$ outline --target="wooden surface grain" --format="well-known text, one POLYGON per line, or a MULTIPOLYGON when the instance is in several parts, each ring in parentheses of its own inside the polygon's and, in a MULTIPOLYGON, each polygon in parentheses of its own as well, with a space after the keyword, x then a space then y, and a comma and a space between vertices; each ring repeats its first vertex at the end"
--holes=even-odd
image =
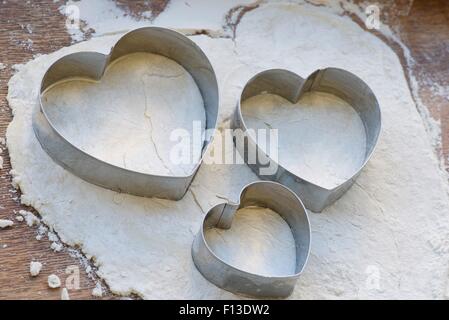
MULTIPOLYGON (((434 146, 444 165, 449 166, 449 96, 440 88, 449 87, 449 0, 407 0, 387 1, 376 1, 381 7, 381 19, 393 29, 395 33, 408 48, 415 63, 411 63, 400 46, 371 30, 394 48, 400 58, 409 81, 413 75, 417 80, 419 86, 414 98, 429 110, 432 117, 441 123, 441 143, 434 146)), ((0 299, 60 299, 60 289, 48 289, 47 276, 53 273, 60 276, 64 287, 66 279, 70 277, 77 267, 80 273, 80 288, 68 290, 72 299, 90 299, 95 282, 89 278, 79 260, 71 256, 66 248, 57 254, 50 249, 51 242, 46 238, 40 241, 36 240, 36 230, 16 221, 12 228, 0 230, 0 299), (31 260, 37 260, 44 264, 41 274, 33 279, 29 274, 29 265, 31 260)), ((28 62, 34 55, 49 53, 71 44, 71 39, 65 30, 65 17, 61 15, 58 9, 62 3, 51 0, 14 1, 10 0, 0 2, 0 62, 6 66, 0 73, 0 137, 5 137, 6 128, 12 118, 6 99, 8 80, 14 72, 14 65, 28 62)), ((3 168, 0 172, 0 219, 14 219, 20 209, 33 210, 20 205, 19 201, 20 193, 13 190, 9 173, 11 169, 8 153, 4 145, 0 145, 4 162, 3 168)), ((132 15, 139 16, 150 9, 156 15, 163 11, 169 0, 143 1, 116 0, 117 4, 132 15)), ((353 17, 362 27, 363 23, 358 17, 353 17)), ((105 298, 117 298, 109 293, 105 298)))

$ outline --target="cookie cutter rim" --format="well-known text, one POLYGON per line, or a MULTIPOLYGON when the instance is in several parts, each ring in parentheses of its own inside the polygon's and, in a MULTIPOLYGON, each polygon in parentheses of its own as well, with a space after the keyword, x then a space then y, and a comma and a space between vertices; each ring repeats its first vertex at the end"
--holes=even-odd
POLYGON ((243 187, 239 197, 239 203, 225 202, 211 208, 204 217, 199 231, 194 239, 191 252, 193 261, 197 269, 208 281, 225 290, 245 296, 267 298, 281 298, 288 297, 294 290, 297 280, 304 270, 310 254, 312 237, 310 222, 307 211, 299 197, 287 187, 279 183, 270 181, 256 181, 243 187), (273 206, 272 210, 279 214, 289 226, 295 241, 296 253, 295 273, 290 275, 280 275, 274 276, 252 273, 241 269, 226 262, 218 256, 208 244, 205 235, 206 230, 211 228, 230 229, 235 214, 238 209, 252 206, 267 207, 273 206), (280 210, 280 206, 286 210, 280 210), (278 203, 277 198, 281 199, 278 203))
MULTIPOLYGON (((262 180, 276 181, 289 187, 300 197, 307 208, 315 212, 320 212, 336 201, 350 188, 370 159, 376 147, 381 130, 381 111, 376 97, 368 85, 356 75, 343 69, 331 67, 317 70, 304 79, 295 73, 285 69, 269 69, 258 73, 247 81, 241 92, 234 118, 233 127, 241 129, 256 152, 277 165, 277 172, 272 175, 260 175, 259 170, 262 166, 257 158, 255 165, 244 161, 262 180), (271 93, 279 95, 293 103, 297 103, 303 94, 310 91, 319 91, 333 94, 348 102, 360 117, 365 129, 366 139, 366 144, 364 161, 352 175, 343 182, 333 188, 329 189, 307 180, 293 173, 281 165, 278 161, 274 161, 266 152, 262 150, 250 135, 246 133, 248 129, 242 113, 242 104, 245 99, 263 93, 271 93), (365 102, 366 112, 362 112, 358 109, 360 105, 352 100, 361 100, 365 102)), ((236 144, 238 150, 243 159, 247 158, 247 149, 242 150, 240 145, 236 144)))
POLYGON ((213 134, 207 136, 203 142, 201 156, 195 165, 190 174, 173 176, 147 173, 128 169, 113 164, 89 154, 76 146, 63 136, 47 115, 43 101, 45 92, 61 82, 77 78, 99 82, 113 62, 126 55, 138 52, 148 52, 164 56, 178 63, 191 75, 199 89, 203 100, 206 118, 205 130, 212 129, 216 131, 219 108, 219 92, 218 83, 215 72, 211 63, 200 47, 187 37, 176 31, 165 28, 150 26, 132 30, 126 33, 118 39, 107 54, 93 51, 80 51, 63 56, 50 65, 42 78, 39 91, 39 106, 33 115, 33 128, 36 136, 42 147, 53 160, 67 170, 86 181, 102 187, 139 196, 165 198, 175 200, 181 199, 185 194, 213 140, 213 134))

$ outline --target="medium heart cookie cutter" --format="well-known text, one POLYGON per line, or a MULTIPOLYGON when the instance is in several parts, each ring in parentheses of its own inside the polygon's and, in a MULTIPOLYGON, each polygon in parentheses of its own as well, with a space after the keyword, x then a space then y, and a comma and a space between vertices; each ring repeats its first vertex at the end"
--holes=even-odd
POLYGON ((316 212, 320 212, 341 197, 352 185, 370 158, 375 148, 381 129, 381 114, 378 102, 371 89, 360 78, 345 70, 334 68, 328 68, 314 72, 306 80, 291 71, 280 69, 266 70, 256 75, 248 81, 242 92, 234 119, 234 128, 241 128, 241 133, 246 141, 246 145, 236 143, 237 149, 244 159, 248 159, 248 153, 252 152, 257 155, 254 163, 247 163, 252 170, 262 179, 276 181, 290 188, 301 198, 307 208, 316 212), (294 174, 271 158, 258 144, 256 140, 247 133, 248 129, 242 114, 242 105, 245 100, 258 95, 267 93, 277 95, 286 99, 292 103, 297 103, 303 94, 311 91, 315 91, 327 93, 334 95, 345 101, 355 109, 363 124, 366 137, 366 146, 363 163, 349 178, 339 185, 333 188, 326 188, 303 178, 298 174, 294 174), (277 168, 273 174, 260 174, 260 169, 267 166, 267 162, 277 168))
POLYGON ((197 268, 204 277, 219 287, 232 292, 245 295, 259 297, 286 297, 291 294, 298 278, 304 269, 309 256, 311 241, 311 231, 307 212, 300 199, 288 188, 276 182, 264 181, 258 181, 245 186, 241 191, 239 204, 225 203, 217 205, 208 212, 203 221, 202 226, 195 238, 192 247, 192 257, 197 268), (211 228, 230 229, 235 212, 239 209, 253 206, 269 208, 278 213, 289 225, 296 243, 296 268, 294 273, 283 276, 273 276, 250 273, 229 264, 216 255, 207 242, 205 235, 206 231, 211 228))
POLYGON ((183 176, 166 176, 149 174, 126 169, 122 167, 113 165, 84 152, 67 140, 56 128, 51 122, 46 112, 45 105, 42 101, 43 94, 53 86, 68 79, 79 78, 100 81, 108 66, 117 59, 126 55, 139 52, 146 52, 161 55, 173 60, 178 63, 190 73, 198 87, 202 96, 206 113, 206 130, 216 128, 219 104, 218 85, 215 73, 211 64, 206 56, 196 44, 185 36, 179 33, 168 29, 156 27, 145 27, 131 31, 120 38, 107 56, 97 52, 78 52, 62 57, 49 67, 42 79, 39 96, 40 109, 33 115, 33 126, 35 134, 41 145, 54 161, 77 176, 91 183, 116 191, 128 193, 140 196, 165 198, 175 200, 182 198, 191 182, 201 163, 204 155, 211 143, 213 135, 207 137, 203 145, 202 156, 200 160, 194 168, 191 174, 183 176))

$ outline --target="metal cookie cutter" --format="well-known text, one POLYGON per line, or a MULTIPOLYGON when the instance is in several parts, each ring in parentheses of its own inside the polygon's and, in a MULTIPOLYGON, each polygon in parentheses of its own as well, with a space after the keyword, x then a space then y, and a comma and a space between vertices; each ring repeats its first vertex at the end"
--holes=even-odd
MULTIPOLYGON (((33 125, 35 134, 44 150, 48 153, 53 160, 69 171, 88 182, 117 191, 143 196, 165 198, 177 200, 183 197, 201 163, 202 158, 194 168, 191 174, 184 176, 165 176, 149 174, 130 170, 116 166, 94 157, 82 151, 65 138, 50 121, 43 103, 42 98, 47 89, 60 82, 72 78, 85 78, 100 81, 110 63, 123 56, 138 52, 146 52, 161 55, 176 61, 188 71, 196 82, 202 96, 206 113, 206 129, 215 129, 218 115, 218 86, 216 76, 211 64, 206 56, 196 44, 185 36, 179 33, 168 29, 156 27, 146 27, 131 31, 119 39, 108 55, 95 52, 79 52, 67 55, 56 61, 46 72, 41 83, 39 98, 40 108, 33 117, 33 125)), ((212 140, 212 137, 206 137, 203 147, 203 157, 212 140)))
POLYGON ((225 203, 214 206, 206 215, 201 228, 194 240, 192 248, 192 257, 197 268, 204 277, 219 287, 232 292, 245 295, 260 297, 286 297, 291 294, 298 278, 304 269, 309 255, 311 240, 310 226, 307 212, 299 198, 288 188, 276 182, 258 181, 244 187, 240 195, 240 204, 225 203), (237 268, 227 263, 215 254, 206 241, 205 232, 209 229, 213 228, 230 229, 235 212, 239 209, 252 206, 269 208, 278 213, 289 225, 296 243, 296 268, 293 274, 272 276, 250 273, 237 268))
POLYGON ((322 70, 318 70, 305 79, 287 70, 279 69, 274 69, 261 72, 248 81, 242 92, 234 119, 234 127, 241 129, 247 142, 246 146, 235 144, 240 153, 246 160, 250 149, 258 155, 255 163, 247 163, 250 167, 261 179, 276 181, 292 189, 303 201, 306 207, 312 211, 319 212, 342 196, 352 185, 370 158, 375 148, 381 128, 381 112, 376 97, 366 83, 353 74, 344 70, 335 68, 327 68, 322 70), (332 94, 342 99, 354 108, 363 123, 366 136, 366 148, 362 165, 355 171, 351 177, 336 187, 329 189, 306 180, 287 170, 269 156, 247 132, 248 128, 243 117, 241 107, 245 100, 257 95, 268 93, 278 95, 288 100, 292 103, 297 103, 303 94, 310 91, 316 91, 332 94), (267 162, 276 164, 277 169, 275 174, 261 175, 259 169, 267 166, 267 162))

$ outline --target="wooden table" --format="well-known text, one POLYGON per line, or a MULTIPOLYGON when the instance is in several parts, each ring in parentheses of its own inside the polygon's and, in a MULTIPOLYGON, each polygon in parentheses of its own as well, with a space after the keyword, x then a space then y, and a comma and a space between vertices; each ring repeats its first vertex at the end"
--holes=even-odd
MULTIPOLYGON (((388 43, 397 53, 401 60, 408 79, 412 73, 418 81, 420 87, 414 100, 421 101, 427 107, 433 118, 441 122, 442 134, 441 145, 436 146, 436 151, 443 160, 444 166, 449 167, 449 97, 435 90, 435 85, 449 87, 449 2, 445 0, 400 0, 394 1, 385 0, 376 2, 381 4, 381 20, 389 25, 410 50, 411 55, 416 63, 410 66, 400 46, 374 31, 374 33, 388 43)), ((96 283, 89 279, 78 259, 71 257, 66 250, 57 254, 50 249, 50 243, 46 238, 40 241, 36 240, 36 230, 28 227, 23 223, 16 223, 12 228, 0 230, 0 299, 60 299, 60 290, 50 290, 47 286, 47 276, 52 273, 59 275, 64 285, 67 276, 66 269, 70 266, 79 266, 80 274, 80 290, 70 290, 71 299, 92 299, 91 292, 96 283), (31 278, 29 274, 29 265, 33 258, 45 264, 39 277, 31 278)), ((13 65, 28 62, 34 55, 49 53, 71 44, 71 39, 65 30, 65 17, 60 14, 58 10, 62 3, 51 0, 33 0, 29 2, 20 0, 9 0, 4 3, 0 1, 0 62, 7 66, 0 73, 0 137, 4 137, 8 125, 12 118, 6 99, 7 91, 7 83, 13 72, 13 65), (31 46, 28 39, 32 40, 31 46)), ((2 155, 4 159, 4 168, 0 172, 0 219, 14 219, 14 212, 26 208, 19 203, 19 192, 12 192, 8 151, 4 150, 2 155)), ((151 1, 149 5, 144 0, 134 1, 116 0, 117 4, 136 16, 150 8, 155 16, 164 10, 169 0, 161 0, 151 1)), ((362 26, 364 22, 356 17, 351 17, 362 26)), ((105 298, 116 298, 109 293, 105 298)))

